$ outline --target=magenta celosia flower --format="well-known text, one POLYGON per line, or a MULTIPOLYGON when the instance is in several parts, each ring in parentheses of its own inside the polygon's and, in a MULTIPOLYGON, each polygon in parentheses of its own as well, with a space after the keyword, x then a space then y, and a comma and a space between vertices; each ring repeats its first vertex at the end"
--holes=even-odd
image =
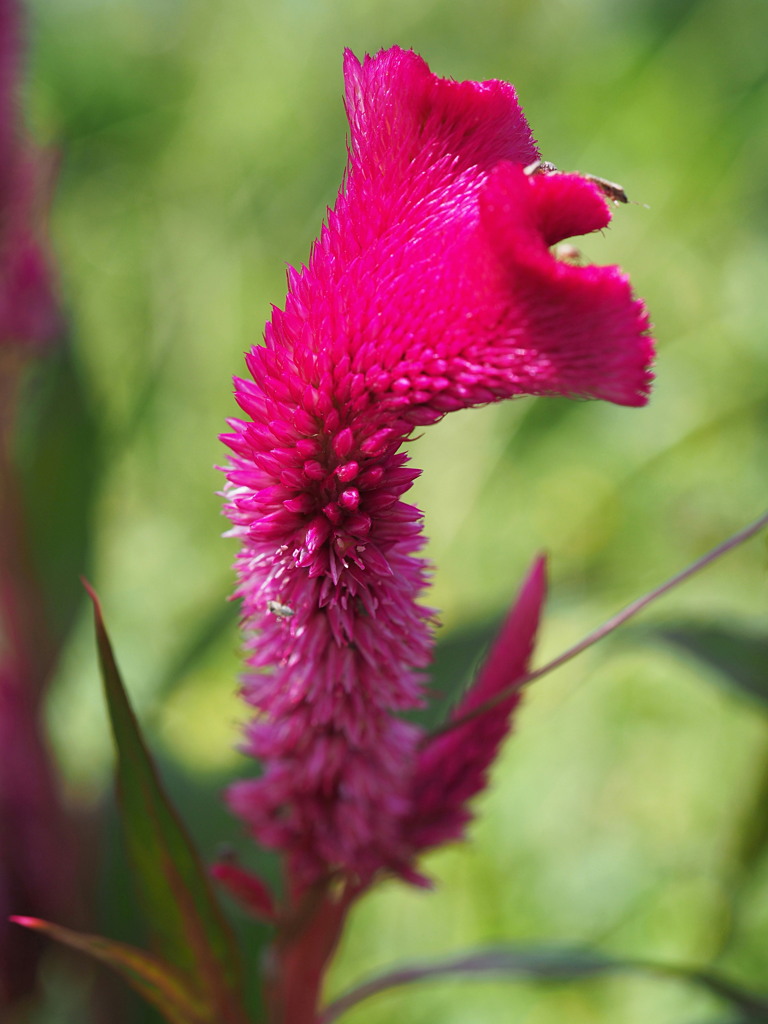
MULTIPOLYGON (((230 802, 260 842, 286 853, 290 879, 300 888, 336 870, 363 883, 384 866, 406 874, 417 850, 461 833, 467 800, 482 785, 491 755, 479 756, 479 745, 497 748, 517 696, 420 752, 422 733, 396 715, 423 703, 422 671, 429 661, 434 613, 417 602, 426 582, 419 511, 402 499, 417 474, 401 447, 413 430, 451 411, 520 395, 574 395, 639 406, 647 400, 652 349, 646 312, 617 267, 575 266, 558 260, 549 248, 564 238, 606 227, 611 213, 596 184, 575 174, 526 173, 539 154, 512 87, 504 82, 457 82, 436 77, 418 55, 394 47, 360 63, 348 52, 345 61, 346 105, 350 123, 349 162, 342 190, 305 268, 290 271, 285 309, 273 311, 263 343, 245 357, 252 380, 236 380, 236 398, 248 419, 232 421, 226 511, 242 544, 237 565, 251 671, 244 694, 258 712, 247 732, 246 750, 263 763, 262 776, 233 786, 230 802)), ((495 657, 466 708, 523 675, 543 594, 543 569, 535 569, 495 657)))

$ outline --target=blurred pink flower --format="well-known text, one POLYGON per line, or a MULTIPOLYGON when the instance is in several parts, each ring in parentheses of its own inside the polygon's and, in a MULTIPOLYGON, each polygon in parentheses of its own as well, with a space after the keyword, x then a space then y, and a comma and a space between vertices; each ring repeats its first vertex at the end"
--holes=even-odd
POLYGON ((50 756, 44 738, 40 712, 30 686, 26 688, 24 678, 7 673, 0 658, 0 851, 0 1019, 4 1019, 2 1010, 35 991, 38 960, 44 944, 39 935, 23 932, 8 921, 9 915, 22 909, 28 914, 77 920, 78 896, 74 858, 76 850, 74 825, 66 821, 61 805, 50 756))
POLYGON ((62 808, 52 761, 45 740, 42 700, 53 660, 53 647, 28 539, 25 511, 14 451, 15 411, 22 398, 21 386, 24 357, 46 348, 60 328, 41 215, 45 212, 50 162, 41 158, 24 137, 17 95, 21 71, 21 9, 16 0, 0 0, 0 1017, 15 1001, 30 998, 35 988, 41 937, 21 933, 8 922, 9 913, 21 910, 45 916, 65 916, 77 906, 73 835, 62 808))
MULTIPOLYGON (((434 76, 418 55, 394 47, 360 63, 349 51, 345 60, 346 106, 350 124, 349 161, 341 192, 306 266, 289 272, 285 310, 274 309, 263 344, 245 357, 252 380, 236 380, 236 399, 248 419, 231 421, 226 512, 242 545, 236 564, 251 668, 243 692, 257 713, 247 732, 246 750, 263 763, 262 775, 231 787, 230 802, 260 843, 283 850, 294 885, 300 889, 335 871, 363 885, 382 867, 408 874, 416 850, 461 833, 467 799, 483 785, 489 757, 479 753, 484 740, 495 751, 517 697, 421 751, 422 732, 395 715, 423 704, 423 670, 431 657, 433 612, 417 602, 427 580, 420 511, 402 500, 416 476, 401 448, 416 427, 434 422, 447 412, 520 395, 573 395, 641 406, 648 396, 652 347, 645 310, 618 267, 575 266, 558 260, 549 247, 567 237, 604 228, 611 216, 595 183, 573 174, 525 173, 539 154, 512 87, 504 82, 458 82, 434 76)), ((530 650, 543 592, 543 567, 536 568, 501 642, 507 667, 492 660, 470 702, 519 679, 530 650)))
POLYGON ((0 0, 0 347, 13 343, 34 350, 52 341, 60 327, 57 305, 54 294, 52 269, 45 243, 44 216, 47 210, 52 177, 51 156, 40 154, 24 136, 18 100, 22 46, 20 6, 15 0, 0 0))

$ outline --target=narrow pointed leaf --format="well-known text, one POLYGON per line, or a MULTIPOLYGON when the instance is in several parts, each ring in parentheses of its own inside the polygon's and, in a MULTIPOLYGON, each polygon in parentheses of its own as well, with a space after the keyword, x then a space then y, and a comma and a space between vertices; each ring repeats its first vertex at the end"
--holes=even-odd
POLYGON ((128 851, 153 936, 153 945, 162 957, 192 983, 207 1007, 210 1024, 242 1024, 244 1020, 241 960, 234 937, 221 912, 204 869, 187 832, 165 794, 124 689, 95 593, 85 584, 94 604, 96 632, 101 670, 117 753, 117 786, 128 851))
POLYGON ((199 1000, 176 971, 156 956, 129 945, 94 935, 78 932, 35 918, 17 916, 10 919, 21 925, 38 931, 61 943, 85 953, 112 967, 148 1002, 156 1007, 170 1024, 204 1024, 209 1018, 199 1000))
POLYGON ((593 950, 576 948, 566 949, 539 947, 497 947, 427 964, 413 964, 394 969, 354 988, 329 1005, 320 1016, 320 1024, 331 1024, 358 1003, 387 989, 443 976, 486 976, 490 974, 516 980, 564 982, 611 973, 633 972, 685 981, 703 988, 741 1012, 749 1024, 766 1024, 768 1020, 768 995, 749 992, 709 970, 618 958, 593 950))

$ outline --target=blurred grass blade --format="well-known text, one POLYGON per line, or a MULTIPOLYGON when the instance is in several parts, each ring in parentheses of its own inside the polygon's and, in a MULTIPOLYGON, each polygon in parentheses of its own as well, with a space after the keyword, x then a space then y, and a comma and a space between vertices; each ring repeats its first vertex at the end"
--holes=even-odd
POLYGON ((129 856, 143 901, 143 908, 152 930, 153 945, 163 958, 191 982, 206 1008, 210 1024, 243 1024, 247 1018, 243 1009, 241 960, 235 939, 220 910, 205 871, 185 829, 161 787, 157 772, 139 731, 139 727, 123 686, 95 593, 85 584, 93 601, 99 657, 111 723, 117 749, 117 788, 129 856))
MULTIPOLYGON (((672 622, 664 625, 634 632, 634 638, 660 640, 677 648, 696 659, 713 671, 713 680, 730 690, 757 702, 762 710, 768 710, 768 636, 723 626, 698 622, 672 622)), ((740 889, 749 878, 768 848, 768 815, 765 810, 768 805, 768 737, 763 740, 763 750, 756 762, 754 779, 741 795, 743 806, 739 831, 732 845, 732 864, 733 880, 740 889)))
POLYGON ((11 920, 23 926, 38 931, 61 943, 90 955, 113 968, 149 1003, 156 1007, 170 1024, 205 1024, 211 1018, 205 1014, 198 998, 190 991, 182 978, 170 966, 154 955, 126 944, 110 940, 97 936, 78 932, 35 918, 15 916, 11 920))
POLYGON ((26 530, 45 602, 45 620, 52 632, 56 647, 61 644, 74 624, 83 596, 77 578, 90 569, 94 532, 94 511, 103 465, 103 416, 95 413, 96 405, 83 368, 78 363, 72 338, 64 338, 53 352, 34 365, 19 410, 19 420, 14 439, 16 462, 22 483, 26 530))
POLYGON ((614 961, 600 953, 583 950, 566 950, 527 948, 493 948, 427 964, 413 964, 394 969, 370 980, 351 990, 329 1005, 320 1016, 320 1024, 330 1024, 351 1008, 363 1000, 388 989, 443 976, 500 974, 517 978, 534 979, 567 980, 605 973, 615 969, 614 961))
MULTIPOLYGON (((189 672, 205 657, 213 646, 229 633, 234 636, 239 613, 239 606, 233 602, 225 602, 220 599, 206 609, 184 638, 165 669, 155 692, 158 698, 168 698, 188 676, 189 672)), ((231 646, 235 644, 233 639, 231 646)))
POLYGON ((650 631, 652 635, 689 653, 717 672, 722 682, 740 693, 760 702, 768 710, 768 636, 723 627, 715 623, 667 623, 650 631))
POLYGON ((388 989, 441 976, 470 975, 478 978, 488 974, 532 981, 566 982, 604 974, 628 971, 671 978, 696 984, 740 1011, 748 1024, 766 1024, 768 1020, 768 996, 747 992, 711 971, 618 958, 593 950, 577 948, 565 949, 541 947, 496 947, 429 964, 415 964, 392 970, 358 986, 331 1003, 320 1016, 320 1024, 330 1024, 363 1000, 388 989))
POLYGON ((669 969, 660 966, 650 965, 648 969, 659 974, 667 973, 675 977, 695 983, 741 1012, 748 1024, 768 1024, 768 992, 756 993, 746 990, 711 970, 703 969, 673 967, 669 969))

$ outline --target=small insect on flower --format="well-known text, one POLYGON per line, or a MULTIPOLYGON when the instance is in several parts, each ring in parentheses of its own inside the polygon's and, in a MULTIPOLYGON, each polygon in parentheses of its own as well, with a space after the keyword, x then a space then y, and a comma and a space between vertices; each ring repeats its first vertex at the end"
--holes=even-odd
POLYGON ((557 259, 563 262, 575 265, 580 265, 583 259, 581 251, 575 246, 570 243, 565 242, 559 244, 554 247, 553 252, 557 259))
POLYGON ((625 204, 630 202, 623 187, 619 184, 598 176, 590 174, 582 174, 583 177, 597 186, 606 197, 616 204, 620 203, 625 204))
MULTIPOLYGON (((575 172, 596 186, 603 194, 607 198, 616 204, 626 204, 630 202, 623 187, 619 184, 599 176, 587 173, 575 172)), ((524 173, 529 176, 540 173, 552 174, 561 172, 551 161, 537 160, 524 168, 524 173)))
POLYGON ((274 600, 269 600, 267 603, 267 611, 279 618, 284 619, 290 618, 294 616, 295 612, 290 606, 281 603, 274 600))
POLYGON ((538 173, 558 173, 558 168, 553 163, 539 159, 531 163, 524 168, 524 172, 528 177, 538 173))

